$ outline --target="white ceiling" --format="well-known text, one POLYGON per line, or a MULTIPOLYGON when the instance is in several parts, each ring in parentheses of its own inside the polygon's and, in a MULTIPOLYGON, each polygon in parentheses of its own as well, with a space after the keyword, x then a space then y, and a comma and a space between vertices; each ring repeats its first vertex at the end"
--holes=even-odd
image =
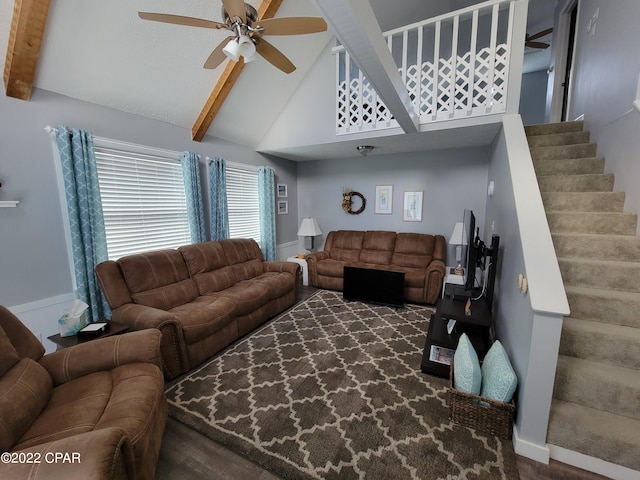
MULTIPOLYGON (((137 11, 170 13, 222 21, 220 0, 195 0, 177 3, 172 0, 112 0, 105 2, 78 0, 52 1, 34 85, 38 88, 191 129, 224 68, 226 62, 215 70, 206 70, 201 67, 213 49, 229 32, 144 21, 138 18, 137 11)), ((269 41, 282 51, 298 68, 293 74, 286 75, 262 59, 248 63, 206 134, 255 148, 328 42, 333 41, 331 32, 310 35, 269 37, 269 41)), ((475 0, 399 0, 370 0, 383 32, 391 28, 479 2, 475 0)), ((531 0, 529 34, 551 25, 555 0, 531 0)), ((311 0, 284 0, 276 17, 321 16, 311 0)), ((6 52, 14 1, 0 0, 0 51, 6 52)), ((344 156, 335 146, 326 146, 326 153, 319 147, 312 147, 302 156, 321 158, 344 156)), ((258 9, 261 0, 247 0, 258 9)), ((388 139, 388 151, 393 149, 393 139, 388 139)))

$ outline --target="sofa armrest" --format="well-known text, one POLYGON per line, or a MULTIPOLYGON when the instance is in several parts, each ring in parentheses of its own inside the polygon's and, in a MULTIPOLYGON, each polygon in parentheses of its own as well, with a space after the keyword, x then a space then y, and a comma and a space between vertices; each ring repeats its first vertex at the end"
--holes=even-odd
POLYGON ((442 286, 446 271, 446 265, 442 260, 434 259, 427 267, 425 279, 425 303, 436 304, 442 293, 442 286))
POLYGON ((295 278, 297 278, 299 268, 300 268, 299 264, 293 262, 283 261, 265 261, 263 263, 265 272, 284 272, 289 273, 295 278))
POLYGON ((309 282, 310 286, 318 286, 317 271, 317 266, 320 261, 326 259, 330 258, 329 252, 325 251, 320 251, 318 252, 314 252, 306 255, 305 260, 307 261, 309 282))
POLYGON ((15 457, 16 462, 0 462, 0 478, 11 479, 63 479, 71 480, 106 479, 115 480, 135 478, 135 462, 132 444, 121 429, 114 428, 106 428, 75 435, 55 441, 42 444, 7 454, 15 457))
POLYGON ((152 363, 162 369, 162 363, 160 349, 162 333, 156 329, 148 329, 140 331, 124 333, 79 344, 44 356, 39 362, 51 375, 54 385, 58 385, 95 372, 111 370, 119 366, 132 363, 152 363))

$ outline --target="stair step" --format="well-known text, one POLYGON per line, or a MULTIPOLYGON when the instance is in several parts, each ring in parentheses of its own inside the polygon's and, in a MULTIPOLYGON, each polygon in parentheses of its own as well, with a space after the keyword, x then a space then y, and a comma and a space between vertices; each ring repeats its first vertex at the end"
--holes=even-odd
POLYGON ((581 286, 591 288, 597 288, 605 290, 613 290, 640 293, 640 263, 612 261, 606 261, 567 257, 560 257, 558 260, 562 277, 565 285, 581 286))
POLYGON ((596 174, 604 174, 605 160, 601 157, 585 157, 581 158, 545 159, 539 159, 532 161, 536 175, 573 175, 596 174))
POLYGON ((556 372, 554 398, 603 411, 636 419, 640 419, 640 413, 636 399, 640 397, 640 370, 602 363, 568 356, 560 355, 556 372))
POLYGON ((575 132, 584 131, 584 121, 577 121, 575 122, 565 122, 546 124, 533 125, 525 126, 525 132, 527 136, 546 135, 560 133, 575 132))
POLYGON ((614 180, 614 176, 610 174, 593 174, 571 175, 544 175, 538 174, 538 183, 541 192, 594 192, 599 191, 604 192, 613 190, 614 180))
POLYGON ((609 212, 602 213, 580 212, 550 212, 546 213, 551 233, 580 233, 603 234, 628 235, 635 235, 637 226, 637 215, 623 212, 619 213, 609 212))
POLYGON ((635 470, 640 470, 640 457, 637 453, 640 449, 640 420, 610 413, 572 403, 554 399, 552 403, 547 439, 547 443, 578 452, 635 470))
POLYGON ((624 207, 625 197, 625 193, 621 192, 543 192, 542 198, 545 209, 551 211, 571 211, 594 212, 622 212, 624 207))
POLYGON ((640 294, 635 292, 613 291, 565 285, 565 290, 570 307, 572 318, 581 318, 598 321, 609 324, 640 328, 640 294))
POLYGON ((563 145, 536 147, 530 147, 531 156, 534 161, 539 160, 566 159, 572 159, 594 157, 597 155, 597 145, 592 143, 582 143, 584 144, 563 145))
MULTIPOLYGON (((590 360, 632 369, 640 369, 640 329, 631 327, 607 324, 602 322, 568 317, 564 319, 560 347, 560 354, 585 360, 590 360)), ((639 390, 640 388, 640 370, 636 370, 636 374, 639 390)), ((634 410, 640 419, 640 410, 636 404, 634 410)), ((640 389, 637 393, 640 399, 640 389)))
POLYGON ((559 257, 577 257, 604 260, 640 262, 640 240, 637 236, 627 235, 588 234, 566 233, 553 233, 552 238, 556 252, 559 257))
POLYGON ((580 131, 576 132, 572 132, 540 135, 535 135, 527 137, 528 143, 530 147, 539 147, 576 144, 589 143, 590 133, 586 131, 580 131))

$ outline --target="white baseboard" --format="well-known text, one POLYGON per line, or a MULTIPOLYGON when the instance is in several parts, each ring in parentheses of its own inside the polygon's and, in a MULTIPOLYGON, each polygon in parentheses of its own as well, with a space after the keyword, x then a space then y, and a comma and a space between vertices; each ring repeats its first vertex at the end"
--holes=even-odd
POLYGON ((58 320, 64 311, 75 298, 74 293, 67 293, 7 308, 15 314, 40 341, 43 345, 47 353, 55 351, 57 346, 46 338, 59 332, 58 320))
POLYGON ((517 426, 514 425, 512 442, 513 444, 515 453, 522 456, 547 465, 549 463, 550 453, 548 445, 540 445, 529 442, 520 438, 518 432, 517 426))
POLYGON ((616 480, 640 480, 640 471, 630 469, 626 467, 610 463, 603 460, 553 445, 549 445, 549 449, 551 458, 560 462, 616 480))

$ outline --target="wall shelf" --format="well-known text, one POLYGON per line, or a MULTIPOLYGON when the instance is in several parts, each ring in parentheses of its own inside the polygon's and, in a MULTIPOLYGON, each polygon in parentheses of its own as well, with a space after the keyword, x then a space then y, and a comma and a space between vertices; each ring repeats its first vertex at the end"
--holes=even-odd
POLYGON ((0 207, 16 207, 19 202, 20 201, 0 201, 0 207))

